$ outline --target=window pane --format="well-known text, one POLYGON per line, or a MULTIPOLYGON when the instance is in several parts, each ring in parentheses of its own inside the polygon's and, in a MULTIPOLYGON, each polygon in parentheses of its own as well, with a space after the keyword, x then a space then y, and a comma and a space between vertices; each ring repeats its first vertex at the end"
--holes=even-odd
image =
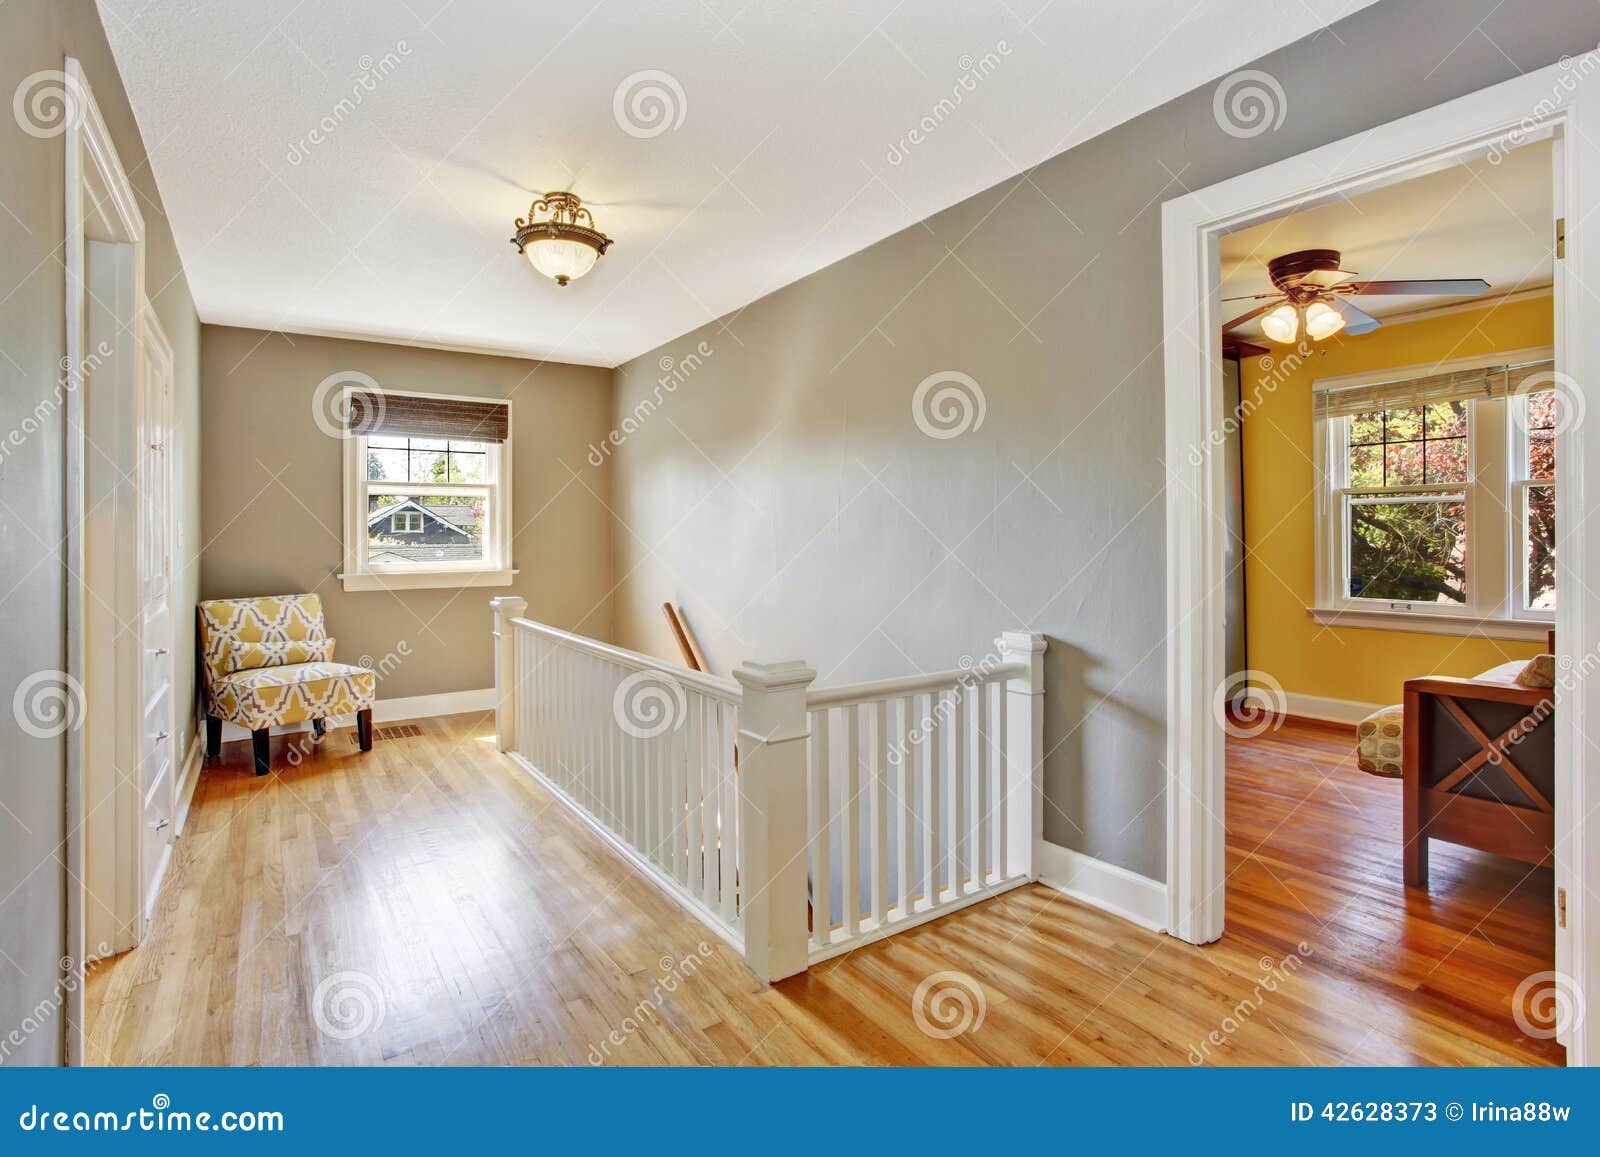
POLYGON ((1386 447, 1386 484, 1390 486, 1403 485, 1418 485, 1423 483, 1423 443, 1419 442, 1391 444, 1386 447))
POLYGON ((1441 500, 1416 498, 1365 502, 1357 498, 1350 503, 1350 596, 1359 598, 1462 604, 1465 600, 1465 496, 1450 495, 1441 500))
POLYGON ((484 469, 485 455, 481 453, 464 453, 457 450, 453 445, 449 453, 448 481, 454 483, 475 483, 484 481, 484 469))
POLYGON ((370 496, 368 529, 369 561, 374 567, 483 562, 488 498, 486 494, 469 497, 453 496, 370 496))
POLYGON ((1555 491, 1553 485, 1526 487, 1525 523, 1527 534, 1524 550, 1527 606, 1532 609, 1551 610, 1556 607, 1555 574, 1555 491))
POLYGON ((1383 440, 1383 411, 1369 413, 1356 415, 1351 418, 1350 441, 1352 445, 1378 443, 1383 440))
POLYGON ((1466 434, 1466 410, 1464 402, 1433 403, 1425 408, 1425 433, 1428 440, 1447 438, 1464 438, 1466 434))
POLYGON ((1383 454, 1381 446, 1352 446, 1350 452, 1350 478, 1349 485, 1353 487, 1380 486, 1383 484, 1383 454))
POLYGON ((1552 390, 1532 393, 1526 397, 1526 422, 1528 450, 1528 459, 1525 465, 1528 478, 1553 478, 1555 474, 1555 429, 1559 416, 1559 399, 1557 393, 1552 390))
POLYGON ((367 456, 367 477, 369 481, 406 481, 407 459, 406 452, 403 448, 399 449, 378 447, 369 441, 367 456))
POLYGON ((1385 411, 1385 440, 1391 443, 1401 441, 1420 439, 1423 435, 1423 412, 1421 406, 1385 411))
POLYGON ((1456 438, 1435 442, 1430 438, 1425 444, 1425 462, 1426 472, 1424 480, 1427 484, 1462 483, 1467 482, 1467 444, 1465 438, 1456 438))
POLYGON ((409 476, 406 480, 412 482, 433 482, 442 483, 448 481, 446 468, 447 456, 442 446, 437 450, 419 450, 416 446, 417 440, 413 440, 413 446, 409 456, 409 476))

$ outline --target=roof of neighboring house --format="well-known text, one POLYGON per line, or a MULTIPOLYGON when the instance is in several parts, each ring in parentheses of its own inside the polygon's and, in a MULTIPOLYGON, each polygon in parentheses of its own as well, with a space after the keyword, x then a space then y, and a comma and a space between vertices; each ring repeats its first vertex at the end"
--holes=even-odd
POLYGON ((452 562, 481 560, 484 553, 480 544, 452 544, 384 545, 374 547, 370 555, 370 561, 375 563, 392 562, 452 562))
POLYGON ((474 512, 474 503, 462 502, 435 504, 423 504, 409 498, 401 502, 376 508, 369 515, 369 526, 381 519, 402 510, 411 509, 422 511, 450 528, 463 534, 469 533, 464 529, 477 523, 480 519, 474 512))

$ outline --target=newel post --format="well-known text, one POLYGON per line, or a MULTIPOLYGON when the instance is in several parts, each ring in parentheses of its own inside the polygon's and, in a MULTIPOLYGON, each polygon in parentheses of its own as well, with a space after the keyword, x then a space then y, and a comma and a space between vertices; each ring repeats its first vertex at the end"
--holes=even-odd
POLYGON ((490 605, 493 613, 495 644, 495 701, 497 744, 501 751, 510 751, 518 741, 515 732, 515 631, 510 619, 524 616, 527 605, 526 599, 515 596, 501 596, 490 599, 490 605))
POLYGON ((1004 784, 1007 799, 1006 874, 1038 879, 1040 850, 1043 840, 1043 808, 1042 769, 1043 757, 1044 653, 1047 645, 1044 635, 1010 630, 995 641, 1004 663, 1025 665, 1026 672, 1010 677, 1005 684, 1006 704, 1006 764, 1004 784))
POLYGON ((808 968, 806 763, 809 720, 806 708, 807 689, 817 673, 801 662, 763 664, 746 662, 732 673, 742 687, 738 739, 740 807, 739 818, 743 857, 740 890, 747 964, 769 983, 804 971, 808 968))

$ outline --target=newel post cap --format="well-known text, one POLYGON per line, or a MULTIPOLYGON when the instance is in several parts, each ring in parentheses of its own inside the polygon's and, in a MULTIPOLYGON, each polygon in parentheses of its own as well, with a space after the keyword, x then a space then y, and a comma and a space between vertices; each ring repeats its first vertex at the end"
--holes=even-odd
POLYGON ((759 663, 746 661, 733 671, 733 678, 746 688, 765 691, 774 691, 807 686, 816 678, 816 671, 802 661, 788 661, 773 663, 759 663))

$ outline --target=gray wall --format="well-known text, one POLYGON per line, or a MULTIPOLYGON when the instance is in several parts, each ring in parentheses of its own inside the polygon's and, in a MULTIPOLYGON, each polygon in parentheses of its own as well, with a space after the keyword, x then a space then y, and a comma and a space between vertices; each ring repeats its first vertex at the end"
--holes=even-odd
MULTIPOLYGON (((983 657, 1000 629, 1024 626, 1047 634, 1046 838, 1157 879, 1164 878, 1164 555, 1160 202, 1594 47, 1600 39, 1600 9, 1590 0, 1389 0, 1259 62, 1287 91, 1282 127, 1249 140, 1224 134, 1213 117, 1213 88, 1195 91, 1038 166, 1024 182, 1007 182, 734 313, 619 369, 618 421, 657 391, 660 357, 684 358, 702 340, 715 350, 615 452, 618 642, 666 656, 674 653, 656 606, 667 597, 683 603, 717 671, 743 659, 808 659, 828 682, 889 676, 983 657), (988 408, 981 427, 946 441, 925 436, 912 421, 912 393, 927 374, 961 370, 980 383, 988 408)), ((910 166, 884 172, 881 157, 833 157, 829 165, 870 165, 891 183, 916 177, 910 166)))
MULTIPOLYGON (((7 443, 0 461, 0 621, 5 624, 0 664, 0 898, 0 1063, 53 1063, 62 1056, 57 963, 64 949, 64 874, 59 852, 64 836, 64 746, 61 737, 37 738, 20 730, 10 707, 16 687, 31 674, 64 668, 64 572, 55 548, 65 535, 63 491, 64 420, 57 387, 64 353, 64 138, 26 135, 11 115, 10 98, 26 77, 43 70, 61 70, 68 53, 80 59, 136 192, 147 229, 147 287, 176 356, 174 457, 181 571, 180 599, 193 599, 198 589, 198 328, 196 314, 141 139, 91 0, 9 0, 0 10, 0 91, 7 109, 0 121, 0 249, 6 261, 0 276, 0 435, 7 443)), ((179 665, 179 704, 192 700, 191 671, 179 665)), ((179 751, 186 751, 194 724, 184 709, 179 751)))
POLYGON ((607 369, 205 325, 202 347, 204 478, 202 598, 312 591, 322 595, 330 632, 338 639, 337 659, 384 658, 405 641, 408 654, 382 681, 380 699, 486 688, 493 684, 489 598, 513 592, 529 600, 529 615, 606 640, 611 636, 611 544, 608 532, 609 470, 591 471, 583 462, 586 446, 609 430, 612 372, 607 369), (353 370, 369 375, 386 388, 512 399, 513 420, 513 560, 520 573, 510 587, 346 593, 336 575, 342 568, 342 442, 318 429, 313 398, 318 385, 331 374, 353 370))

